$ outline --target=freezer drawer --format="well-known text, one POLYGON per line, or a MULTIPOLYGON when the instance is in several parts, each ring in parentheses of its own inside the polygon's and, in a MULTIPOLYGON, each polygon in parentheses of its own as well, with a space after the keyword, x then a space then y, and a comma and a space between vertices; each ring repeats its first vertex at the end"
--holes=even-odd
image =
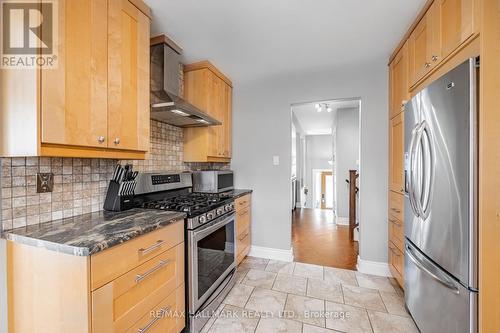
POLYGON ((441 269, 430 261, 417 249, 406 240, 405 249, 405 299, 407 307, 416 323, 422 333, 473 333, 477 331, 476 325, 477 311, 477 293, 471 291, 463 286, 441 269))

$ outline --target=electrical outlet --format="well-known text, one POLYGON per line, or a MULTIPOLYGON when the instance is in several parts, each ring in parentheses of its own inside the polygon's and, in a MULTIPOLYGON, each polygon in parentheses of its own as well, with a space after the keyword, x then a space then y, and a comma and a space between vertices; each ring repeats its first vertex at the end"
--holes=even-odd
POLYGON ((54 181, 53 173, 37 173, 37 193, 42 193, 51 192, 53 191, 53 187, 54 181))

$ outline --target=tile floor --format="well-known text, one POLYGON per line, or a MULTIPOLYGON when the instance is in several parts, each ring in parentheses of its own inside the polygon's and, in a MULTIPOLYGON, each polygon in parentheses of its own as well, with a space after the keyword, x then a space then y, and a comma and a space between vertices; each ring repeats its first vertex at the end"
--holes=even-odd
POLYGON ((301 263, 291 263, 248 257, 239 265, 237 273, 237 282, 220 307, 204 328, 202 333, 331 333, 335 332, 358 333, 418 333, 418 330, 404 307, 403 292, 394 279, 369 275, 347 270, 301 263))

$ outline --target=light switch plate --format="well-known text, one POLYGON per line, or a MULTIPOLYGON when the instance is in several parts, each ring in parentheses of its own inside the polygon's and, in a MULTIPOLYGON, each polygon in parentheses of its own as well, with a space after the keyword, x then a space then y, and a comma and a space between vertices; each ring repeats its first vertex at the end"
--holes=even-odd
POLYGON ((53 187, 54 181, 53 173, 37 173, 37 193, 42 193, 51 192, 53 191, 53 187))
POLYGON ((278 166, 280 164, 280 160, 279 156, 273 156, 273 164, 274 166, 278 166))

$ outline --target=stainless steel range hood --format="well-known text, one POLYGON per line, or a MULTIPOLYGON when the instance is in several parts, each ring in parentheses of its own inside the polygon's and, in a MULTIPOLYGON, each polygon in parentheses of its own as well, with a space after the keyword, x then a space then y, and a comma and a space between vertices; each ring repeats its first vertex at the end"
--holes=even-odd
POLYGON ((180 57, 182 50, 165 35, 151 38, 150 55, 150 61, 151 79, 150 83, 151 95, 151 118, 163 122, 180 127, 199 127, 206 126, 221 125, 221 122, 209 115, 190 103, 179 97, 179 85, 180 57))

